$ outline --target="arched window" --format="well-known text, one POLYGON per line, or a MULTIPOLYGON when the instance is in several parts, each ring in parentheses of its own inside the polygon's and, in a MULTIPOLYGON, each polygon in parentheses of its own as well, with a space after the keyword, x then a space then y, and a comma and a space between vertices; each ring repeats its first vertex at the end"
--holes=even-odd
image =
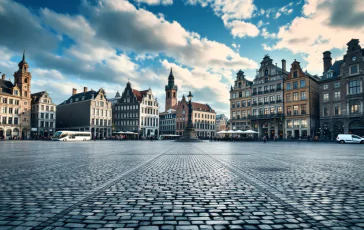
POLYGON ((173 98, 176 98, 176 92, 173 92, 173 98))
POLYGON ((167 92, 167 98, 170 98, 170 92, 167 92))
POLYGON ((28 78, 25 78, 24 81, 26 83, 28 83, 28 78))

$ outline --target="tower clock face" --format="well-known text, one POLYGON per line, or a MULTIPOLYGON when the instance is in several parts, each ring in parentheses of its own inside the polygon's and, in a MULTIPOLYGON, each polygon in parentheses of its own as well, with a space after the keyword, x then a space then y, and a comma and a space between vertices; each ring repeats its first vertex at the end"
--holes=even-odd
POLYGON ((352 56, 352 61, 356 61, 356 56, 352 56))

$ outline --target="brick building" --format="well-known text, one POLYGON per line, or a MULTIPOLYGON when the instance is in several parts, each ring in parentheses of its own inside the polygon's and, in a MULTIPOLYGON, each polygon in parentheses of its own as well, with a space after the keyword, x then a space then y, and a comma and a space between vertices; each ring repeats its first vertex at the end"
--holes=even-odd
POLYGON ((323 54, 323 74, 319 83, 320 103, 320 120, 321 138, 334 140, 339 133, 352 133, 360 136, 364 136, 364 112, 363 108, 364 104, 364 94, 363 90, 364 80, 364 51, 359 44, 359 39, 351 39, 347 44, 347 50, 342 60, 337 60, 332 64, 331 52, 326 50, 323 54))
POLYGON ((251 115, 251 95, 253 82, 246 79, 245 78, 244 72, 240 70, 237 74, 237 76, 233 86, 231 87, 230 94, 230 121, 232 124, 232 130, 247 130, 251 129, 250 121, 247 117, 251 115))
POLYGON ((17 137, 24 139, 30 138, 31 109, 31 82, 32 76, 29 70, 29 66, 25 59, 25 53, 23 53, 23 57, 18 66, 18 70, 14 74, 14 82, 11 82, 11 80, 6 80, 6 76, 4 73, 0 81, 0 138, 4 137, 4 138, 8 139, 12 138, 17 137))
POLYGON ((317 130, 318 132, 319 124, 319 101, 318 84, 319 78, 303 71, 300 66, 300 63, 295 60, 291 66, 290 72, 284 82, 284 95, 285 101, 284 105, 285 117, 285 138, 289 139, 296 138, 301 138, 314 137, 317 130))

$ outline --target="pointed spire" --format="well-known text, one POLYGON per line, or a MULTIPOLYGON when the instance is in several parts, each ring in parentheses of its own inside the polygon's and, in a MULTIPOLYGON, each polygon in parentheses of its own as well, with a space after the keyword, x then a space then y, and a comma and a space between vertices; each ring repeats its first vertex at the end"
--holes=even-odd
POLYGON ((24 48, 22 61, 25 61, 25 50, 24 48))
POLYGON ((170 75, 173 75, 172 71, 172 67, 171 66, 170 75))

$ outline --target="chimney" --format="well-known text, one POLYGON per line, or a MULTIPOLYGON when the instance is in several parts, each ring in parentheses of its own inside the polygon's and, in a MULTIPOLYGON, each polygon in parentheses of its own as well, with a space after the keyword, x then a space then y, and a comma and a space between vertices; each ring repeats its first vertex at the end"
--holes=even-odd
POLYGON ((2 80, 5 80, 6 74, 2 74, 2 80))
POLYGON ((332 62, 331 53, 330 51, 325 51, 323 54, 323 72, 325 72, 332 66, 332 62))
POLYGON ((72 95, 75 95, 77 93, 77 89, 75 88, 73 88, 72 91, 72 95))
POLYGON ((284 59, 281 60, 282 64, 282 71, 286 71, 286 60, 284 59))
POLYGON ((87 87, 84 87, 84 91, 82 92, 86 93, 88 89, 87 87))

